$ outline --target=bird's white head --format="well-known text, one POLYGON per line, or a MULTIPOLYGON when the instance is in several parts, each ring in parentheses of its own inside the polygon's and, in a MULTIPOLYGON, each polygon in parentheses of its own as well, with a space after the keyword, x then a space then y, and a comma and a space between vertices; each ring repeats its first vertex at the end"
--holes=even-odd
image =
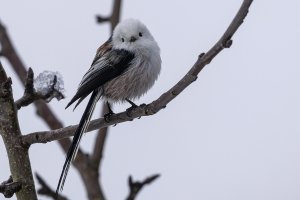
POLYGON ((138 20, 134 19, 126 19, 118 24, 114 30, 113 33, 112 38, 113 48, 118 49, 123 49, 128 50, 133 52, 138 51, 149 50, 154 48, 159 50, 159 48, 156 42, 148 29, 143 23, 138 20))

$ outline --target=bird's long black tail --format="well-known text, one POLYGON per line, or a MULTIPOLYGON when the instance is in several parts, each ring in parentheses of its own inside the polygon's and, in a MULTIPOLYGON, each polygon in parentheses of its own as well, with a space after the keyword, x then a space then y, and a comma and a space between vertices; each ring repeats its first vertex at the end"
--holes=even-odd
POLYGON ((56 196, 58 196, 59 191, 62 191, 71 162, 75 159, 79 146, 82 136, 88 126, 93 112, 96 104, 99 98, 100 98, 101 92, 97 90, 95 90, 92 94, 89 101, 87 106, 83 114, 78 127, 75 132, 71 146, 69 148, 66 158, 63 168, 56 191, 56 196))

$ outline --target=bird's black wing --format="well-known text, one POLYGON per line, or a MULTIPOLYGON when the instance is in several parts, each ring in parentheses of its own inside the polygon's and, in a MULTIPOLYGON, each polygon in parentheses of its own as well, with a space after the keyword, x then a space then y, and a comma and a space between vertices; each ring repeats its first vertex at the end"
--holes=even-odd
POLYGON ((112 49, 107 52, 98 59, 93 62, 93 64, 87 73, 84 75, 82 80, 75 95, 68 104, 66 108, 68 107, 77 100, 80 99, 80 101, 88 95, 93 91, 109 81, 123 73, 130 65, 130 63, 134 58, 134 54, 126 50, 122 49, 112 49))

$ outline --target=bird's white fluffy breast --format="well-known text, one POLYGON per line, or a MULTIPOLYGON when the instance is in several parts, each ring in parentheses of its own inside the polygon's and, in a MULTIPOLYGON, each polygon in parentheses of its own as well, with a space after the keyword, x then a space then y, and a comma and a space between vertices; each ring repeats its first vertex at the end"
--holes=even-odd
POLYGON ((125 101, 125 97, 132 100, 139 98, 144 94, 151 88, 158 77, 161 69, 161 65, 160 50, 158 46, 154 40, 150 43, 144 45, 146 46, 138 48, 134 52, 134 58, 131 62, 129 67, 124 73, 117 77, 104 84, 102 88, 103 90, 103 96, 107 101, 112 102, 125 101))

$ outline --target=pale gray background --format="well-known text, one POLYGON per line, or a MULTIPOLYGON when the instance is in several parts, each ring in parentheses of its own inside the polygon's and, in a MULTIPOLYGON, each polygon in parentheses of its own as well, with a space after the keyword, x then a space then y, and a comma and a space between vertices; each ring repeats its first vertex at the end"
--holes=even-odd
MULTIPOLYGON (((127 178, 130 173, 138 180, 154 173, 161 173, 162 177, 153 184, 142 191, 138 199, 145 200, 159 199, 252 200, 293 200, 300 199, 300 129, 299 125, 300 109, 299 49, 300 43, 300 2, 296 0, 283 1, 275 0, 255 0, 245 22, 233 38, 233 46, 219 55, 201 72, 197 81, 157 115, 118 125, 112 128, 107 142, 101 176, 105 194, 110 200, 124 199, 128 192, 127 178)), ((74 112, 63 108, 75 92, 79 81, 90 65, 97 47, 109 37, 109 25, 96 25, 94 17, 97 13, 108 14, 111 10, 111 0, 76 1, 0 0, 0 19, 5 23, 17 49, 27 66, 31 66, 37 74, 45 70, 60 71, 64 78, 67 98, 60 102, 54 101, 49 104, 66 125, 78 123, 84 108, 85 102, 74 112)), ((125 0, 122 9, 122 18, 134 17, 144 22, 152 32, 161 48, 163 63, 163 69, 158 81, 149 93, 142 98, 138 103, 150 102, 176 83, 187 71, 196 60, 199 53, 208 50, 221 36, 241 4, 241 0, 178 1, 155 1, 125 0)), ((53 188, 56 186, 65 157, 56 142, 34 145, 30 150, 33 171, 41 174, 53 188)), ((35 110, 31 107, 21 109, 19 114, 21 130, 25 133, 47 129, 44 123, 35 116, 35 110)), ((71 169, 63 192, 71 199, 87 199, 77 173, 71 169)), ((1 140, 0 147, 0 180, 4 182, 10 174, 5 150, 1 140)), ((20 82, 14 75, 5 59, 1 59, 10 77, 12 75, 15 99, 20 97, 23 92, 20 82)), ((95 135, 91 133, 84 137, 81 145, 86 151, 90 151, 95 135)), ((116 106, 117 111, 123 111, 127 106, 116 106)), ((99 117, 97 112, 93 118, 99 117)))

